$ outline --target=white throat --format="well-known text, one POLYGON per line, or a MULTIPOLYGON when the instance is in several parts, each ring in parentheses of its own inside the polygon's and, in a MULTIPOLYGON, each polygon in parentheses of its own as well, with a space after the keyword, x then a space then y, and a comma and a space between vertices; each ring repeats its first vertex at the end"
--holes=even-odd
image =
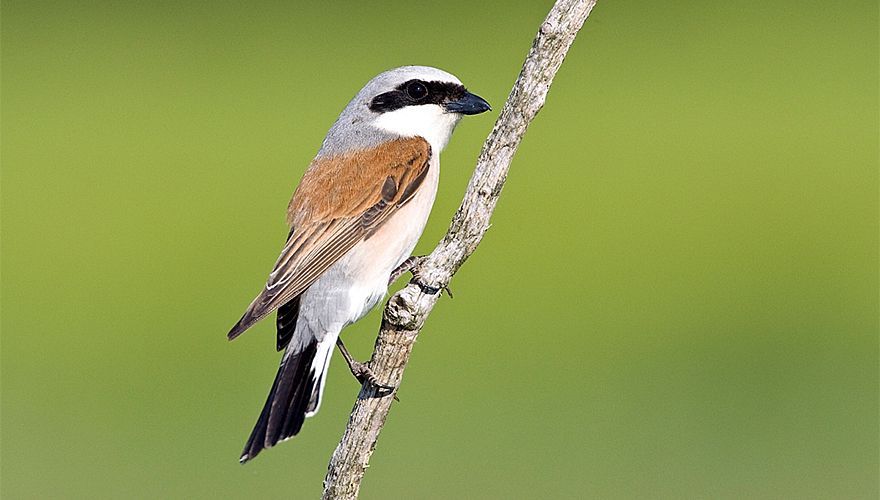
POLYGON ((437 105, 430 104, 418 106, 408 106, 382 114, 373 122, 374 126, 383 130, 406 137, 420 136, 427 140, 437 154, 445 148, 455 127, 460 120, 462 115, 457 113, 446 113, 437 105))

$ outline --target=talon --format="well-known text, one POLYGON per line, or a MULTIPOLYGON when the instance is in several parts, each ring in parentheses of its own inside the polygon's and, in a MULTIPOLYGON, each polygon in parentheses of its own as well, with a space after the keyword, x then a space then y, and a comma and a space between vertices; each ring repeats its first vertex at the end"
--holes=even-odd
POLYGON ((367 382, 376 387, 389 391, 394 391, 396 387, 381 383, 367 364, 355 360, 347 350, 341 338, 337 337, 336 343, 352 374, 362 385, 367 382))
POLYGON ((425 258, 425 256, 410 256, 391 273, 388 284, 390 285, 406 272, 411 272, 415 275, 414 271, 421 263, 425 258))
POLYGON ((440 292, 444 288, 440 287, 435 287, 427 285, 415 279, 412 282, 416 284, 420 288, 422 292, 428 295, 435 295, 440 292))
POLYGON ((445 291, 450 298, 453 298, 453 295, 449 287, 445 285, 442 285, 438 287, 427 285, 418 280, 415 276, 411 282, 415 284, 420 288, 422 292, 428 295, 435 295, 441 292, 445 291))
POLYGON ((351 369, 352 373, 361 384, 368 383, 381 389, 392 391, 397 388, 380 382, 372 370, 364 363, 354 361, 351 365, 351 369))
POLYGON ((428 295, 436 295, 444 290, 450 298, 454 297, 448 285, 444 285, 437 287, 427 285, 420 281, 418 269, 427 256, 410 256, 391 273, 388 284, 390 285, 406 272, 411 272, 413 277, 410 283, 414 283, 420 288, 422 292, 428 295))

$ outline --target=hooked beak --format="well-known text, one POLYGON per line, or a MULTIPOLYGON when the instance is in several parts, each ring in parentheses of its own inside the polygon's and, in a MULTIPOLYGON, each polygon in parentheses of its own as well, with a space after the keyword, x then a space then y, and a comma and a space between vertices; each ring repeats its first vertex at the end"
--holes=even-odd
POLYGON ((449 101, 444 104, 444 108, 447 112, 454 113, 458 113, 466 115, 473 115, 485 112, 491 110, 489 103, 482 98, 467 91, 464 96, 458 99, 449 101))

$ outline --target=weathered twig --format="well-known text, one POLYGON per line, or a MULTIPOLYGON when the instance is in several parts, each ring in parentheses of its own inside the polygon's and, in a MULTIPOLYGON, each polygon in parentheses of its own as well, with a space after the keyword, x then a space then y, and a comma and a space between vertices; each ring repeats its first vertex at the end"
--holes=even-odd
MULTIPOLYGON (((595 4, 597 0, 558 0, 541 26, 517 80, 493 128, 482 149, 463 201, 455 216, 445 237, 419 267, 419 278, 423 283, 439 290, 446 287, 455 273, 476 248, 489 226, 489 221, 506 178, 512 158, 528 126, 543 105, 551 83, 575 37, 595 4)), ((366 383, 361 390, 350 416, 345 432, 330 461, 322 495, 326 499, 352 499, 357 497, 362 478, 392 402, 392 394, 366 383)), ((410 284, 388 300, 370 366, 378 378, 394 386, 399 386, 415 340, 440 294, 426 294, 416 284, 410 284)))

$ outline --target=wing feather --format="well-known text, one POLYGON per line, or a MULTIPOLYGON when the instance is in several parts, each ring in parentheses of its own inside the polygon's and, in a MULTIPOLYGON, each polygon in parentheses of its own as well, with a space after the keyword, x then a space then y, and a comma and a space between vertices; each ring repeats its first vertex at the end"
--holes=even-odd
POLYGON ((293 229, 263 289, 227 336, 232 340, 274 310, 298 297, 328 269, 358 243, 369 237, 417 192, 428 172, 431 149, 426 140, 418 138, 398 139, 358 153, 314 161, 305 174, 288 207, 288 221, 293 229))

